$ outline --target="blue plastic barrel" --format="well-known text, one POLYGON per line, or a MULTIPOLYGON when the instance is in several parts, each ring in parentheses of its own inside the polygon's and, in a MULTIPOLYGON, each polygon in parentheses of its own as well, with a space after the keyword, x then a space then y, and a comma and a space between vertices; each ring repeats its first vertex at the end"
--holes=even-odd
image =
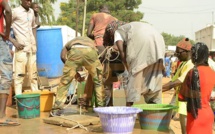
POLYGON ((63 43, 62 38, 61 28, 40 28, 38 29, 37 30, 37 66, 39 74, 39 76, 44 76, 50 78, 60 77, 63 73, 62 71, 64 66, 60 58, 61 51, 63 47, 63 43))

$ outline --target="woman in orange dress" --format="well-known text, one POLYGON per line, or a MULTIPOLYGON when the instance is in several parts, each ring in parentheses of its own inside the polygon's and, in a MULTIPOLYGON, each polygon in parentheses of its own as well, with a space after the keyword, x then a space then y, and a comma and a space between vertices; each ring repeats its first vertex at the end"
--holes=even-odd
POLYGON ((210 106, 210 96, 213 88, 215 84, 215 72, 209 67, 208 62, 209 53, 208 48, 204 43, 198 42, 192 47, 191 52, 191 57, 192 61, 195 65, 194 68, 189 71, 182 86, 183 86, 180 91, 179 98, 181 100, 187 101, 187 126, 186 128, 187 134, 212 134, 213 132, 213 128, 212 130, 214 119, 214 115, 212 110, 210 106))

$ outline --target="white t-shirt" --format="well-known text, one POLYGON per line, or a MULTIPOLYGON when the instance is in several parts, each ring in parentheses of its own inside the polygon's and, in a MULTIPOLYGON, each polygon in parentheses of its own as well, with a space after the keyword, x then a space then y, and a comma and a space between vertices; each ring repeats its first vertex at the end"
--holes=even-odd
POLYGON ((115 43, 120 40, 123 41, 124 41, 122 37, 118 31, 116 30, 114 34, 114 43, 115 43))

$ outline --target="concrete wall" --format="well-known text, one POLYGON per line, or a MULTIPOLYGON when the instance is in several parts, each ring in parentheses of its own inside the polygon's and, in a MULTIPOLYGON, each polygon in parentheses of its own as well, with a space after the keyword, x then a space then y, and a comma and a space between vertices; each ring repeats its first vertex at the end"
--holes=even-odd
POLYGON ((197 42, 201 42, 205 43, 208 47, 210 51, 215 51, 215 25, 212 25, 208 26, 196 32, 195 33, 195 41, 197 42))

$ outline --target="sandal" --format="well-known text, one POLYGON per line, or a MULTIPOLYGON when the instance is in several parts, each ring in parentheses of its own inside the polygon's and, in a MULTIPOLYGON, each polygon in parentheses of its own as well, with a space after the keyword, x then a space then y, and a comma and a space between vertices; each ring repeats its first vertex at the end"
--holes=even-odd
POLYGON ((0 126, 17 126, 21 124, 15 121, 13 121, 9 119, 5 120, 4 122, 2 121, 0 121, 0 126))

